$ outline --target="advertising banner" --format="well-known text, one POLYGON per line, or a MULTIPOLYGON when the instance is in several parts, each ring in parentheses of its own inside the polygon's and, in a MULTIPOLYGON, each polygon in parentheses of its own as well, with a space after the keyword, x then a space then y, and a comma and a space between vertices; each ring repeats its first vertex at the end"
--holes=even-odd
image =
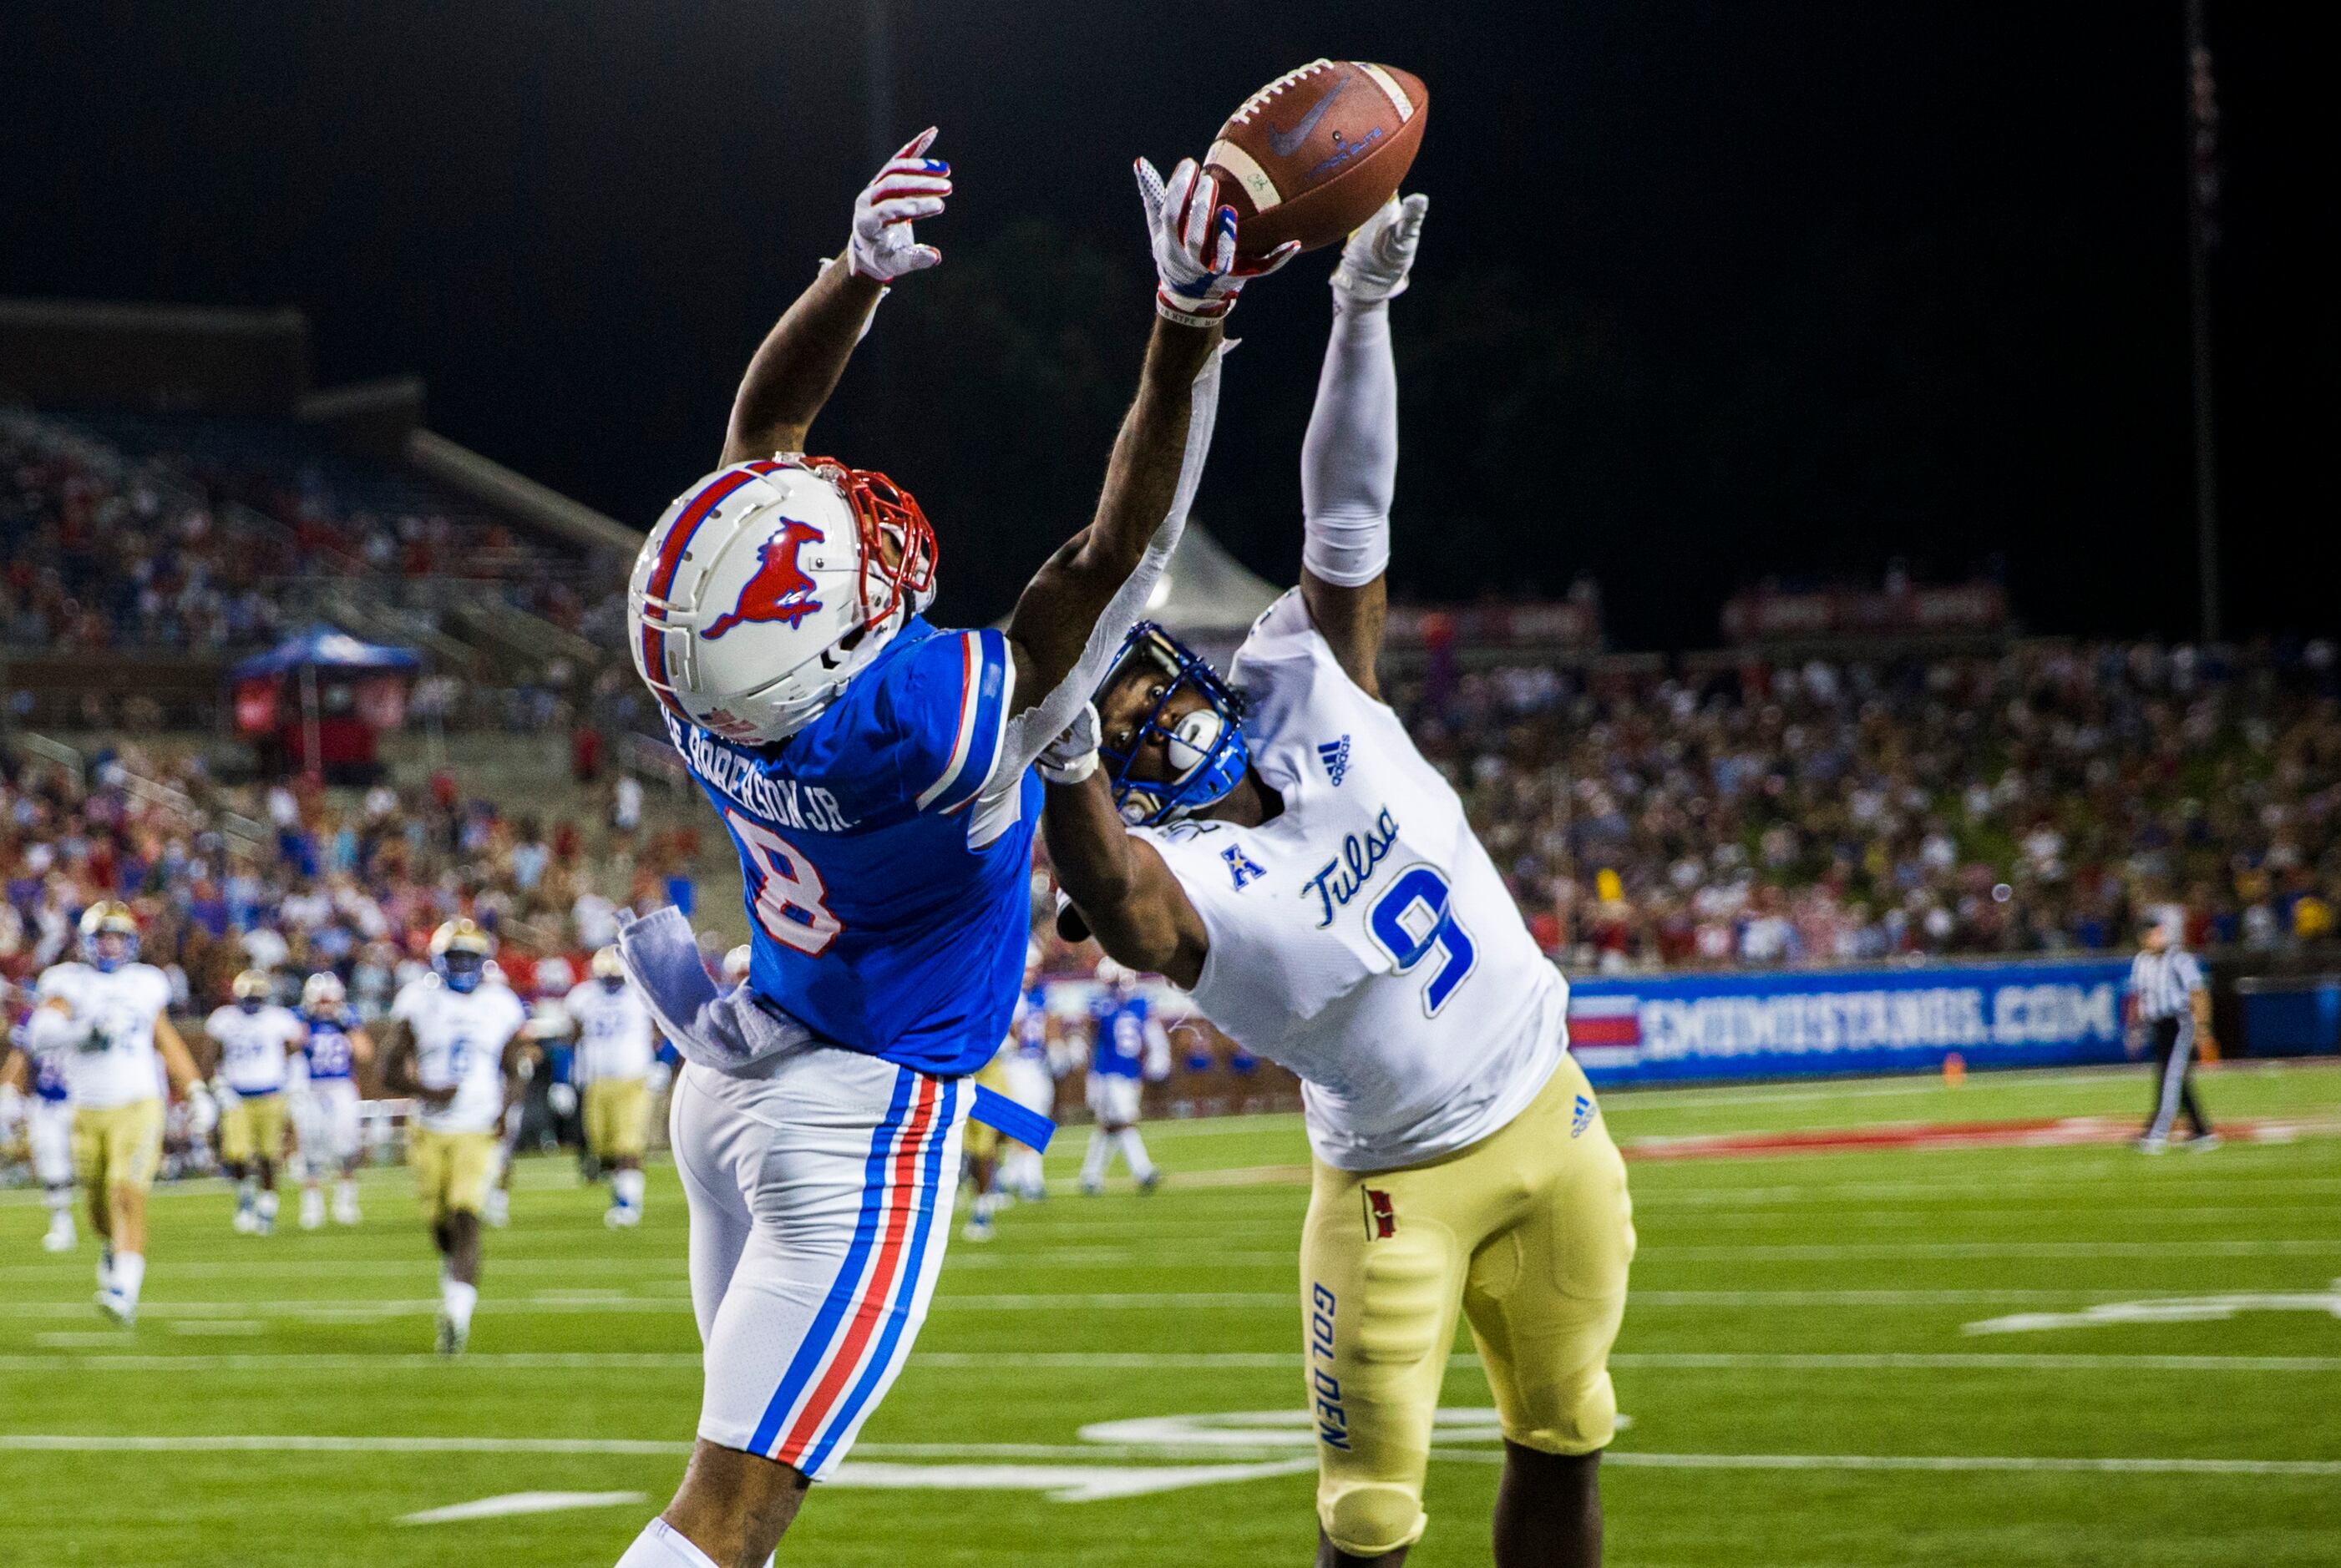
POLYGON ((2128 965, 2121 959, 1786 971, 1603 977, 1573 980, 1569 1013, 1572 1050, 1596 1084, 1935 1070, 1955 1052, 1971 1067, 2041 1067, 2124 1059, 2122 1002, 2128 965))

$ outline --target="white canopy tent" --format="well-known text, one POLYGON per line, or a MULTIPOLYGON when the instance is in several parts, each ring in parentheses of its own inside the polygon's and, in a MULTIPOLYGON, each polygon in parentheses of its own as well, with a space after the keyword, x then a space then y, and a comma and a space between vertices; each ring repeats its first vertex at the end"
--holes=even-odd
POLYGON ((1244 567, 1204 529, 1190 521, 1168 569, 1151 597, 1144 614, 1180 636, 1232 648, 1283 590, 1244 567))

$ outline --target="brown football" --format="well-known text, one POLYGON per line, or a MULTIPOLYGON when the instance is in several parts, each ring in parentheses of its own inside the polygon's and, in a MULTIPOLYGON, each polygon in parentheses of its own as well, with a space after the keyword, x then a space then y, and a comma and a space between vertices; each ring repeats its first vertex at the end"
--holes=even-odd
POLYGON ((1379 64, 1320 59, 1278 78, 1252 95, 1221 127, 1205 162, 1221 180, 1221 199, 1237 210, 1240 253, 1258 256, 1291 239, 1309 250, 1340 241, 1397 192, 1419 149, 1427 115, 1428 94, 1420 79, 1407 72, 1379 64))

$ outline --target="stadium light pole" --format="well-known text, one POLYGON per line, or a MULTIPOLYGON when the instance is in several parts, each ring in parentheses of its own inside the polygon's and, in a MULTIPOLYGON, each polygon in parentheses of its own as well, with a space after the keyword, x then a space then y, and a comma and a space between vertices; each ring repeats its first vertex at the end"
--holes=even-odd
POLYGON ((2206 643, 2217 640, 2221 633, 2212 351, 2208 257, 2217 237, 2215 212, 2218 181, 2216 134, 2218 114, 2211 56, 2205 40, 2204 0, 2185 0, 2187 68, 2186 72, 2189 130, 2188 214, 2196 519, 2197 537, 2200 637, 2206 643))

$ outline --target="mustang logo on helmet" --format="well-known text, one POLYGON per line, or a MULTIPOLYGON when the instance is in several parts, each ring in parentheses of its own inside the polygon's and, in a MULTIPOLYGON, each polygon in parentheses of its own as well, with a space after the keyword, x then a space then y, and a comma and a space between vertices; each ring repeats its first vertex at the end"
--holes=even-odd
POLYGON ((784 518, 781 532, 759 548, 757 571, 743 586, 732 609, 720 616, 702 635, 712 641, 743 622, 784 622, 794 629, 808 615, 823 608, 813 596, 817 584, 798 565, 799 551, 808 543, 820 543, 822 532, 812 524, 784 518))

